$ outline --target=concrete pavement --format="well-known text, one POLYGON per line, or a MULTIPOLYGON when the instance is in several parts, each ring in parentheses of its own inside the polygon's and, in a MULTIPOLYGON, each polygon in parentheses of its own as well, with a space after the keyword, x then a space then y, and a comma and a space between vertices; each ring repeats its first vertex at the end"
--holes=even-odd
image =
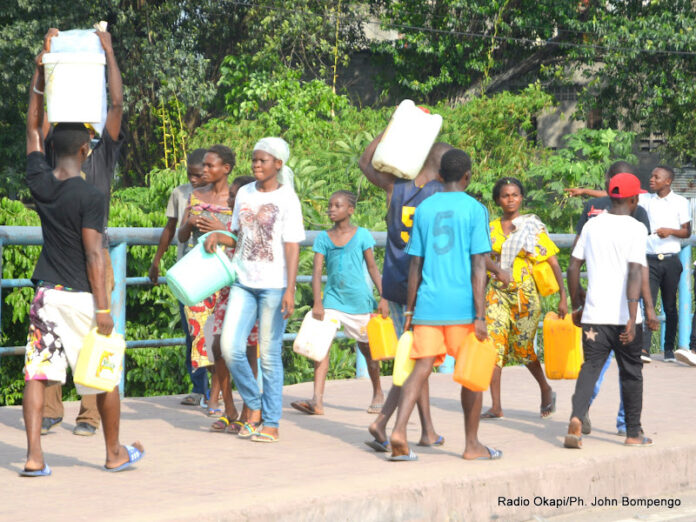
MULTIPOLYGON (((432 413, 437 431, 447 439, 443 448, 418 448, 419 426, 414 413, 408 435, 421 460, 410 463, 389 463, 362 443, 369 438, 366 428, 375 417, 365 412, 370 396, 369 380, 328 381, 324 416, 307 416, 289 408, 290 401, 311 396, 311 383, 285 387, 280 443, 259 445, 230 435, 208 432, 211 421, 201 408, 179 406, 180 397, 126 398, 122 405, 121 441, 125 443, 140 439, 146 447, 146 457, 131 470, 111 475, 102 470, 104 455, 102 434, 89 438, 71 435, 78 403, 66 403, 65 421, 42 439, 47 461, 54 470, 48 478, 20 478, 17 474, 24 462, 25 440, 20 407, 0 407, 0 520, 38 517, 44 520, 368 520, 528 520, 534 517, 554 517, 590 508, 594 498, 633 502, 632 512, 648 516, 657 509, 644 505, 647 498, 679 499, 680 492, 696 489, 696 439, 692 433, 696 412, 694 391, 696 368, 657 360, 644 367, 645 389, 643 423, 646 434, 656 441, 652 448, 626 448, 615 432, 615 416, 618 405, 617 371, 615 362, 590 413, 594 430, 580 451, 562 448, 562 437, 566 430, 574 381, 550 381, 558 395, 557 413, 551 420, 539 419, 539 390, 525 367, 505 368, 502 383, 505 420, 481 422, 479 437, 483 443, 504 450, 503 460, 467 462, 460 458, 464 445, 463 421, 459 399, 459 387, 446 375, 431 376, 432 413)), ((686 494, 681 505, 691 510, 696 496, 686 494)), ((488 392, 484 394, 484 409, 491 402, 488 392)), ((385 392, 390 387, 390 378, 383 378, 385 392)))

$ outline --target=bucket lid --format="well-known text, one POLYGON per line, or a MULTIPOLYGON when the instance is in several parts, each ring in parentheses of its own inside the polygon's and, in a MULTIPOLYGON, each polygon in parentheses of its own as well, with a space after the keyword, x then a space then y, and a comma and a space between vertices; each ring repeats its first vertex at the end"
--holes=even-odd
POLYGON ((63 63, 82 64, 93 64, 104 65, 106 64, 105 55, 102 53, 47 53, 43 55, 42 60, 43 64, 59 64, 63 63))

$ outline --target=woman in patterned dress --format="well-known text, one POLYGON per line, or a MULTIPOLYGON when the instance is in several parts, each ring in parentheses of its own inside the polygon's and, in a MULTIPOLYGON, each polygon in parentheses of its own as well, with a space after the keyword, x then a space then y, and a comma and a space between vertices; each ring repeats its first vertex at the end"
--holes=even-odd
MULTIPOLYGON (((232 217, 232 209, 228 205, 229 192, 228 177, 235 164, 235 156, 232 150, 222 145, 215 145, 208 149, 203 161, 203 180, 207 185, 196 190, 191 194, 178 236, 179 242, 188 242, 190 246, 196 245, 202 235, 213 230, 224 229, 232 217)), ((192 341, 191 363, 193 368, 208 367, 212 371, 213 362, 209 358, 209 350, 213 339, 205 339, 206 322, 210 319, 212 325, 214 311, 219 295, 219 291, 200 302, 185 309, 192 341)), ((208 406, 208 416, 218 416, 223 413, 218 407, 220 387, 218 380, 213 372, 210 398, 208 406)), ((227 407, 235 408, 233 404, 227 407)))
POLYGON ((492 407, 482 415, 481 419, 499 419, 503 417, 500 394, 502 368, 509 361, 525 364, 539 385, 541 394, 540 416, 549 419, 555 411, 556 395, 546 380, 540 363, 534 351, 534 340, 541 312, 541 304, 532 273, 533 265, 547 261, 552 269, 560 289, 559 317, 564 317, 567 312, 567 302, 562 273, 556 257, 559 250, 549 237, 543 223, 533 214, 520 215, 520 210, 524 197, 524 188, 517 178, 505 177, 497 182, 493 190, 493 199, 503 212, 501 217, 490 222, 491 246, 491 257, 486 264, 491 276, 486 297, 487 330, 499 353, 491 384, 492 407))

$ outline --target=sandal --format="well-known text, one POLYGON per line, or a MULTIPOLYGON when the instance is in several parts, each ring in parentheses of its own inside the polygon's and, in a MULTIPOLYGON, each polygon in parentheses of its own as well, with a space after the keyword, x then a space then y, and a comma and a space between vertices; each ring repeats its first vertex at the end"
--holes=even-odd
POLYGON ((238 435, 241 429, 244 425, 245 424, 243 421, 235 420, 233 420, 226 429, 226 432, 234 435, 238 435))
POLYGON ((225 415, 218 418, 210 427, 210 431, 217 432, 224 432, 230 425, 233 421, 233 419, 225 415))
POLYGON ((279 442, 279 436, 273 435, 268 433, 258 432, 250 437, 250 440, 254 442, 270 443, 279 442))
POLYGON ((198 406, 201 402, 202 394, 192 393, 184 397, 180 403, 181 405, 194 406, 198 406))
POLYGON ((552 390, 552 398, 550 403, 546 405, 542 405, 540 409, 540 417, 543 419, 550 419, 556 410, 556 392, 552 390))
POLYGON ((207 411, 207 416, 210 417, 221 417, 223 414, 223 410, 220 408, 209 408, 207 411))
POLYGON ((258 433, 258 429, 262 422, 253 423, 245 422, 237 434, 239 438, 249 438, 258 433))

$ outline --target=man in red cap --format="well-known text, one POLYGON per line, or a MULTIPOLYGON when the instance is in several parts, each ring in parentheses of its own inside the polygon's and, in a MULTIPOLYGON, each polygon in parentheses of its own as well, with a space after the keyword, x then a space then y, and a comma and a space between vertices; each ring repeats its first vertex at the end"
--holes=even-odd
POLYGON ((620 173, 611 178, 609 184, 610 210, 595 217, 584 226, 572 253, 568 270, 568 283, 573 309, 573 322, 582 329, 583 348, 585 361, 578 377, 572 401, 572 414, 564 444, 567 448, 582 448, 581 419, 586 415, 595 383, 609 354, 613 349, 619 367, 621 388, 624 404, 627 435, 624 444, 634 446, 652 446, 652 440, 644 436, 641 426, 642 397, 643 389, 641 352, 642 330, 639 326, 643 319, 639 305, 642 267, 647 266, 646 255, 647 232, 644 226, 631 216, 638 204, 638 195, 643 192, 638 177, 628 173, 620 173), (580 271, 584 261, 588 275, 588 288, 585 294, 580 285, 580 271))

